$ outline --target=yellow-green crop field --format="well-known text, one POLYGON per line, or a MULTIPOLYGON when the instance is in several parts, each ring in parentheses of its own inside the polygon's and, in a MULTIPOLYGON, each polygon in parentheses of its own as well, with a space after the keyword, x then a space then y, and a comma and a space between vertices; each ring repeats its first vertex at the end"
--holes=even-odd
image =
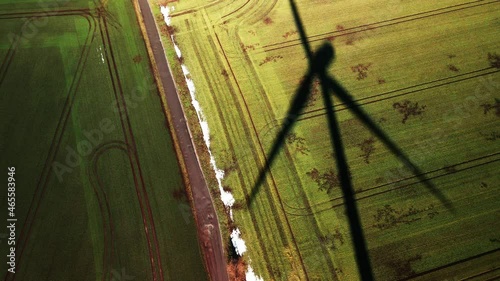
MULTIPOLYGON (((374 275, 377 280, 492 280, 500 275, 500 1, 445 0, 441 1, 305 0, 296 3, 313 50, 327 40, 335 47, 336 58, 327 72, 338 80, 356 101, 453 205, 448 209, 348 109, 334 97, 335 105, 374 275)), ((314 81, 307 106, 286 142, 252 205, 248 206, 249 196, 287 112, 291 100, 308 66, 288 1, 241 0, 223 1, 180 0, 167 3, 175 8, 171 15, 175 38, 196 87, 196 94, 210 126, 212 152, 225 174, 224 185, 236 198, 234 218, 249 249, 243 256, 263 280, 359 280, 323 104, 319 82, 314 81)))

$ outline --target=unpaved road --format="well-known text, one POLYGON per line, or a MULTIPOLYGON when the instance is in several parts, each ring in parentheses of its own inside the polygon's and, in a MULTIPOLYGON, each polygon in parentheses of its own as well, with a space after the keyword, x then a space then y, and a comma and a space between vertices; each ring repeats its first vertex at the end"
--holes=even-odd
POLYGON ((152 48, 155 61, 166 96, 168 110, 169 110, 173 124, 170 124, 173 128, 178 140, 179 144, 186 167, 190 184, 192 191, 197 224, 198 235, 200 246, 203 251, 205 261, 210 277, 212 281, 229 281, 228 275, 226 269, 226 257, 224 253, 218 219, 214 207, 210 193, 200 166, 200 163, 194 148, 186 120, 165 55, 153 14, 147 0, 138 0, 139 5, 146 29, 152 48))

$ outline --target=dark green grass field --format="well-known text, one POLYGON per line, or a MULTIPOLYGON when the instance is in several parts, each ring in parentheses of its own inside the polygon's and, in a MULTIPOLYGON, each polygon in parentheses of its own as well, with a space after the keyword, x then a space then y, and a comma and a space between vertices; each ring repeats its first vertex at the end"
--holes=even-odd
MULTIPOLYGON (((5 280, 202 280, 207 279, 196 237, 196 232, 165 117, 150 68, 150 63, 137 21, 132 1, 114 1, 103 5, 87 1, 0 1, 0 166, 7 180, 7 167, 16 167, 16 274, 9 274, 6 262, 2 262, 0 270, 5 280)), ((7 240, 2 236, 0 251, 3 261, 7 260, 7 240)), ((7 202, 7 188, 0 193, 0 202, 7 202)), ((7 211, 5 207, 0 217, 6 225, 7 211)))

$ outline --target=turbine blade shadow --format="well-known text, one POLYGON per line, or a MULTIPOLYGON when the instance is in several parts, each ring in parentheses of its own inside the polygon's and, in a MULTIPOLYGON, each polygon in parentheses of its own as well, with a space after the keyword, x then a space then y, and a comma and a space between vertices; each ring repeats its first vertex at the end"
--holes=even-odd
POLYGON ((284 144, 285 140, 304 108, 310 94, 310 88, 313 78, 312 73, 308 73, 300 85, 300 86, 294 97, 280 131, 276 137, 272 147, 268 154, 268 156, 264 165, 259 174, 257 181, 253 187, 247 203, 250 206, 254 200, 255 196, 259 191, 265 179, 265 178, 281 148, 284 144))
POLYGON ((323 45, 313 54, 310 46, 296 6, 293 0, 289 0, 297 29, 309 63, 309 69, 293 98, 285 120, 269 152, 264 165, 260 171, 256 182, 252 189, 246 204, 251 206, 280 150, 284 145, 287 136, 297 121, 307 102, 313 77, 318 74, 322 91, 323 100, 325 107, 332 146, 335 152, 335 159, 344 200, 346 214, 349 222, 350 232, 353 243, 355 258, 361 280, 368 281, 373 280, 373 273, 359 213, 353 188, 346 156, 341 136, 340 127, 333 106, 334 106, 330 92, 337 96, 389 149, 429 190, 435 196, 449 209, 453 210, 452 204, 430 181, 424 174, 382 130, 354 100, 342 86, 333 78, 327 75, 328 66, 335 56, 333 47, 328 43, 323 45))
POLYGON ((356 261, 361 280, 370 281, 374 279, 370 260, 359 213, 356 201, 348 164, 341 136, 340 128, 333 107, 332 98, 328 90, 333 90, 329 85, 326 73, 326 67, 319 75, 322 91, 323 100, 326 108, 326 112, 331 141, 335 157, 339 180, 343 195, 345 207, 345 211, 349 222, 349 227, 354 249, 356 261))
POLYGON ((312 56, 313 56, 308 40, 307 42, 307 37, 299 14, 296 6, 294 1, 290 0, 290 3, 292 11, 298 32, 307 57, 310 64, 312 61, 312 56))
POLYGON ((418 179, 446 208, 454 212, 454 208, 452 204, 440 190, 427 178, 422 170, 415 165, 396 143, 393 142, 359 105, 354 100, 342 86, 332 77, 326 77, 325 81, 328 83, 328 87, 334 91, 334 92, 339 98, 348 108, 351 111, 370 129, 383 143, 418 179))

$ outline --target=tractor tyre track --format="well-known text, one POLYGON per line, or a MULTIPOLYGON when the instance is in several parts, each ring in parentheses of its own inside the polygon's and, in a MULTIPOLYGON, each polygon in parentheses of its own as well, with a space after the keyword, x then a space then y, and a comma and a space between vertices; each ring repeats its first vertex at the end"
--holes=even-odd
MULTIPOLYGON (((273 271, 271 267, 272 263, 269 258, 270 256, 264 244, 261 231, 257 223, 256 215, 254 210, 249 210, 250 216, 255 228, 255 234, 258 238, 260 249, 263 254, 262 256, 265 261, 266 267, 272 279, 275 279, 273 271)), ((202 54, 195 39, 191 37, 191 44, 195 51, 199 63, 202 69, 203 74, 208 78, 208 74, 203 57, 199 54, 202 54)), ((229 81, 225 80, 227 87, 229 90, 234 101, 237 101, 237 95, 234 91, 229 81)), ((241 106, 236 102, 237 111, 241 120, 245 119, 241 106)), ((229 151, 234 151, 234 145, 231 139, 226 138, 228 145, 229 151)), ((213 95, 213 97, 215 104, 227 104, 219 100, 218 95, 213 95)), ((237 176, 242 187, 245 186, 244 179, 240 172, 237 176)), ((226 122, 220 122, 225 132, 231 131, 226 122)), ((220 120, 223 120, 223 113, 219 108, 217 111, 220 120)), ((211 83, 207 83, 211 93, 217 92, 213 88, 211 83)), ((249 195, 247 188, 243 188, 243 192, 246 199, 249 195)), ((244 126, 245 133, 249 136, 250 132, 247 126, 244 126)), ((219 65, 223 67, 223 64, 217 55, 217 61, 219 65)), ((286 246, 287 242, 283 240, 283 234, 280 233, 281 240, 286 246)), ((210 40, 207 41, 211 43, 212 48, 216 49, 214 43, 210 40)), ((258 156, 254 155, 254 161, 258 162, 258 156)), ((276 211, 275 208, 271 207, 274 215, 276 211)), ((253 150, 256 146, 252 143, 251 143, 253 150)))
MULTIPOLYGON (((380 188, 417 178, 422 175, 428 176, 428 175, 442 171, 446 171, 447 167, 442 167, 444 168, 440 168, 424 172, 419 175, 414 175, 399 179, 389 182, 372 187, 364 189, 361 191, 356 193, 356 195, 366 193, 364 192, 372 191, 376 190, 380 188)), ((305 210, 310 211, 312 207, 317 207, 324 204, 330 203, 337 200, 342 200, 342 196, 336 197, 310 206, 311 208, 296 206, 292 206, 285 203, 288 208, 296 210, 305 210)), ((481 160, 490 158, 496 156, 500 155, 500 151, 495 153, 491 154, 472 159, 467 160, 453 164, 449 165, 451 167, 477 162, 481 160)), ((438 176, 434 176, 428 179, 449 175, 445 173, 438 176)), ((413 183, 408 184, 407 186, 419 183, 418 181, 413 183)), ((469 166, 472 167, 477 167, 475 166, 469 166)), ((386 191, 391 191, 390 189, 386 191)), ((498 159, 494 161, 500 160, 498 159)), ((457 170, 462 171, 463 170, 457 170)))
MULTIPOLYGON (((254 132, 257 137, 257 141, 260 149, 260 153, 264 156, 264 162, 267 162, 266 152, 263 147, 262 143, 258 137, 258 132, 255 125, 254 121, 251 117, 251 113, 248 105, 242 91, 235 74, 232 68, 228 58, 224 50, 219 38, 215 32, 215 36, 217 40, 219 47, 222 51, 222 53, 230 69, 231 74, 238 88, 240 96, 242 100, 250 120, 252 128, 254 132)), ((291 235, 292 241, 298 255, 301 266, 305 276, 306 280, 310 280, 309 279, 305 265, 294 234, 290 223, 288 218, 285 213, 285 222, 288 228, 291 235)), ((271 179, 273 188, 278 198, 281 210, 285 212, 285 210, 282 199, 277 187, 272 171, 269 171, 269 175, 271 179)))
MULTIPOLYGON (((336 30, 321 34, 313 35, 307 37, 309 43, 325 40, 334 34, 341 33, 337 36, 345 36, 369 30, 373 30, 402 23, 411 22, 417 20, 429 18, 435 16, 441 15, 483 6, 498 3, 498 0, 493 0, 485 2, 482 0, 477 0, 469 2, 428 11, 381 21, 369 24, 365 24, 345 29, 341 31, 336 30), (311 39, 316 37, 322 37, 317 39, 311 39), (351 32, 347 32, 345 31, 355 30, 351 32)), ((278 42, 262 46, 263 52, 267 52, 290 47, 301 45, 300 39, 293 39, 293 40, 278 42), (270 49, 269 47, 275 47, 270 49), (286 46, 279 46, 284 45, 286 46)))
POLYGON ((119 77, 118 70, 111 43, 108 26, 105 18, 101 18, 99 22, 101 37, 104 44, 108 67, 111 79, 113 84, 113 88, 119 111, 121 125, 128 151, 129 160, 134 178, 134 183, 140 207, 143 220, 143 224, 148 244, 148 249, 152 273, 153 273, 153 281, 158 280, 157 265, 159 272, 159 280, 164 280, 159 249, 158 241, 156 237, 156 231, 154 226, 152 214, 147 197, 147 193, 145 190, 145 185, 140 166, 140 161, 137 152, 136 145, 126 105, 125 99, 121 82, 119 77), (151 241, 150 232, 148 229, 150 229, 155 243, 154 247, 158 264, 155 264, 155 255, 153 252, 153 246, 151 241), (142 196, 140 184, 144 193, 142 196), (143 202, 143 195, 147 201, 143 202), (111 60, 113 65, 109 64, 111 60))
POLYGON ((108 141, 110 142, 103 143, 97 146, 91 154, 88 169, 88 176, 99 205, 101 213, 102 223, 104 236, 103 267, 103 274, 102 281, 108 280, 107 277, 111 278, 111 273, 110 268, 113 261, 113 235, 114 231, 113 222, 111 215, 111 209, 108 198, 105 191, 104 186, 98 171, 98 161, 104 153, 112 149, 118 149, 128 154, 128 148, 123 141, 108 141), (101 204, 104 200, 105 205, 101 204))
MULTIPOLYGON (((377 196, 386 193, 405 188, 420 183, 419 181, 409 183, 376 193, 367 195, 367 196, 355 198, 357 202, 358 201, 377 196)), ((343 206, 345 202, 340 202, 342 203, 337 203, 330 206, 326 208, 313 212, 302 214, 287 212, 289 214, 293 216, 308 216, 320 213, 338 207, 343 206)), ((500 161, 500 159, 496 159, 481 163, 460 169, 458 169, 453 173, 457 173, 484 166, 493 163, 500 161)), ((445 173, 431 177, 427 179, 430 180, 444 177, 449 175, 449 173, 445 173)), ((321 202, 324 203, 332 202, 336 200, 342 200, 342 197, 332 199, 327 202, 321 202)), ((385 185, 390 185, 389 183, 385 185)), ((483 157, 486 158, 488 157, 483 157)))

